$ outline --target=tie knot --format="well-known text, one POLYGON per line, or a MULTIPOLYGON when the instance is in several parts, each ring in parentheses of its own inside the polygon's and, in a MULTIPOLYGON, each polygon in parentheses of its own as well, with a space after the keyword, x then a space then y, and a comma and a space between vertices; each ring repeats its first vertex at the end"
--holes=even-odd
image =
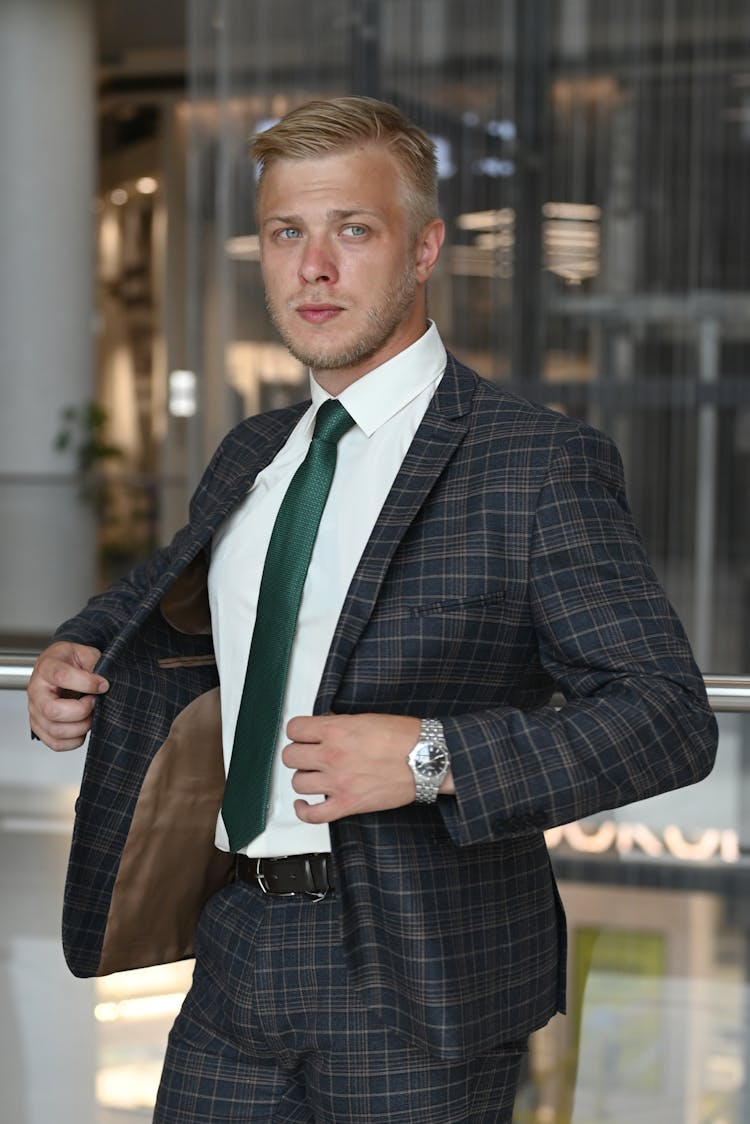
POLYGON ((320 406, 315 421, 314 438, 323 441, 337 443, 346 431, 353 426, 354 422, 344 406, 336 399, 329 399, 320 406))

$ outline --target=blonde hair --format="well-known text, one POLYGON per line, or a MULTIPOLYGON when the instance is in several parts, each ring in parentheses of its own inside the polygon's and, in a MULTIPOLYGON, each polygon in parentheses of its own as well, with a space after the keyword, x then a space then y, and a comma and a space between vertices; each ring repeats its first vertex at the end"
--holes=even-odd
POLYGON ((267 130, 254 136, 249 151, 259 167, 258 198, 262 190, 264 174, 274 161, 281 159, 309 159, 323 156, 368 143, 381 143, 390 148, 401 169, 406 203, 415 236, 430 220, 438 217, 437 166, 435 146, 429 137, 392 105, 372 98, 348 96, 328 99, 316 99, 296 108, 267 130))

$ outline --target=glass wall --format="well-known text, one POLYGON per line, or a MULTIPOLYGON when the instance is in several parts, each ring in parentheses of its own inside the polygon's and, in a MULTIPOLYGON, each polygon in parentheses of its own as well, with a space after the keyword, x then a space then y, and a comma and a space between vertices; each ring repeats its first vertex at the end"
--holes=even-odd
POLYGON ((749 459, 750 245, 750 7, 728 0, 343 0, 204 3, 192 3, 192 78, 187 120, 191 192, 188 215, 188 297, 194 310, 187 365, 200 375, 202 462, 230 423, 246 413, 303 393, 304 379, 269 328, 264 311, 252 204, 253 172, 247 160, 247 137, 290 107, 314 95, 353 92, 378 95, 401 106, 435 137, 440 155, 442 209, 449 242, 431 292, 431 309, 449 346, 483 374, 514 390, 591 421, 615 436, 625 459, 631 500, 649 552, 690 632, 701 667, 730 674, 748 670, 750 609, 749 536, 746 479, 749 459))

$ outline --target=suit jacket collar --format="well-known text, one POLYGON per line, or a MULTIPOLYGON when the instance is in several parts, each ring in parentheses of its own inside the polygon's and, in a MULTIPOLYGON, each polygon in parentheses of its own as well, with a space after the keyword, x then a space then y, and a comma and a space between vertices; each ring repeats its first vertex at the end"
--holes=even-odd
MULTIPOLYGON (((440 474, 457 449, 468 427, 468 417, 478 377, 449 354, 446 370, 406 456, 358 566, 342 610, 320 688, 316 711, 325 712, 334 696, 353 647, 372 614, 382 580, 397 547, 440 474)), ((105 675, 110 664, 191 564, 204 568, 213 535, 246 494, 259 472, 273 459, 308 406, 308 402, 245 421, 229 434, 222 446, 222 457, 213 461, 194 497, 194 520, 177 535, 169 561, 132 618, 109 647, 97 670, 105 675)))
MULTIPOLYGON (((199 550, 204 548, 227 516, 246 494, 260 471, 267 466, 280 449, 309 405, 309 400, 291 408, 248 420, 235 430, 238 452, 228 449, 227 457, 235 462, 236 469, 221 490, 214 492, 211 507, 206 519, 196 529, 196 541, 199 550), (248 438, 246 429, 253 426, 252 437, 248 438)), ((453 450, 467 428, 459 420, 469 414, 478 377, 448 353, 446 370, 419 428, 394 486, 395 491, 405 471, 423 471, 426 464, 436 457, 437 473, 441 470, 446 458, 441 456, 440 443, 445 441, 453 450)))

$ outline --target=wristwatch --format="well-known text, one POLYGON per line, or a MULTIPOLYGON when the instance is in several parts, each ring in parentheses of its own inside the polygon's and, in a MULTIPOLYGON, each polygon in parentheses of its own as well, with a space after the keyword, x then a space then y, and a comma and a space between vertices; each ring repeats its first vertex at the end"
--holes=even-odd
POLYGON ((450 768, 450 759, 442 724, 438 719, 422 719, 419 739, 409 755, 407 760, 414 776, 416 787, 416 802, 421 804, 434 803, 437 798, 439 789, 450 768))

